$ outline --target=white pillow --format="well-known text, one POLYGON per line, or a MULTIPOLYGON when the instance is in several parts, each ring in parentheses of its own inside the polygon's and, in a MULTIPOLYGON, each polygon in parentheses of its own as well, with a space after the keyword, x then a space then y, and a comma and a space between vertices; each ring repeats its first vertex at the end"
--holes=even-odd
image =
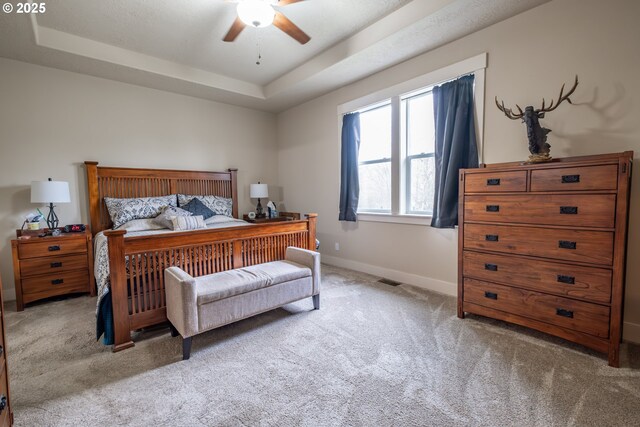
POLYGON ((172 229, 172 222, 170 218, 180 216, 191 216, 193 213, 186 211, 186 210, 171 206, 166 206, 158 216, 153 219, 154 223, 164 228, 172 229))
POLYGON ((171 217, 172 224, 175 231, 184 231, 200 229, 207 228, 202 215, 198 215, 196 216, 181 216, 171 217))
POLYGON ((154 222, 153 218, 148 219, 137 219, 129 221, 117 228, 117 229, 121 230, 125 230, 130 232, 137 231, 153 230, 157 230, 165 228, 165 227, 154 222))

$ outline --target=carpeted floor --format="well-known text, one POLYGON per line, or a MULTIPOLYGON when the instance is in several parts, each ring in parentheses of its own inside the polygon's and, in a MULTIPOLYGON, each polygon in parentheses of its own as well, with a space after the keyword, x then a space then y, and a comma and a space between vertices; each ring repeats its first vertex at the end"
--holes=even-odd
POLYGON ((6 319, 12 399, 17 426, 82 426, 105 425, 174 426, 252 425, 279 426, 502 425, 527 426, 576 425, 615 426, 640 425, 640 346, 623 345, 621 369, 608 368, 604 357, 563 341, 495 321, 472 316, 462 321, 455 317, 455 299, 405 285, 395 287, 379 283, 375 277, 323 265, 322 309, 313 312, 310 299, 195 337, 191 360, 182 362, 180 338, 171 338, 167 328, 138 334, 135 348, 114 354, 94 340, 94 298, 80 297, 38 305, 18 314, 10 305, 6 319))

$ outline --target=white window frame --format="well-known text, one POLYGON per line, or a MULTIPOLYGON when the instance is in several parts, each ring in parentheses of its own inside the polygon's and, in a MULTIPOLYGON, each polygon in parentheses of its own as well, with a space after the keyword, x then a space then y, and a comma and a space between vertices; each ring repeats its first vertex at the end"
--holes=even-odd
POLYGON ((338 106, 339 131, 341 135, 342 115, 358 111, 365 111, 376 105, 390 100, 392 107, 392 136, 391 187, 392 191, 391 198, 392 205, 391 213, 358 212, 358 221, 366 221, 424 225, 430 223, 432 216, 407 213, 401 203, 408 201, 406 197, 399 197, 403 191, 405 195, 408 190, 404 171, 405 165, 403 161, 404 148, 400 142, 404 139, 402 134, 404 127, 401 121, 401 100, 428 90, 429 88, 464 75, 475 74, 474 103, 478 148, 481 163, 484 162, 484 110, 485 88, 485 70, 487 66, 487 52, 425 74, 404 82, 375 92, 360 98, 345 103, 338 106))

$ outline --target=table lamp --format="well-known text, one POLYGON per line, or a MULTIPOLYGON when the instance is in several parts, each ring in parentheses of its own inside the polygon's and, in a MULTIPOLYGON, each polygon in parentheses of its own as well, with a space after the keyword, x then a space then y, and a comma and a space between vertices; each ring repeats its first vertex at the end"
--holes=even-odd
POLYGON ((47 224, 49 229, 54 229, 58 227, 59 221, 54 209, 54 203, 70 203, 70 195, 68 182, 58 181, 53 181, 50 177, 47 181, 33 181, 31 184, 31 203, 49 203, 49 213, 47 217, 47 224))
POLYGON ((268 185, 259 182, 256 184, 250 184, 250 198, 258 198, 258 203, 256 207, 256 218, 265 218, 266 215, 264 214, 260 198, 268 198, 268 185))

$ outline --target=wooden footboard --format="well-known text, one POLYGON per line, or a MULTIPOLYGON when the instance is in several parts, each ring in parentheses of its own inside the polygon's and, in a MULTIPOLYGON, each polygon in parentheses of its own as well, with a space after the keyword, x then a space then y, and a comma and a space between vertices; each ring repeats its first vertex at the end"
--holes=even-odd
POLYGON ((228 228, 125 238, 126 230, 105 231, 108 241, 111 295, 112 299, 115 336, 113 351, 119 351, 134 346, 131 336, 132 331, 166 321, 166 306, 164 282, 164 269, 170 266, 178 266, 193 276, 200 276, 230 269, 284 259, 287 246, 293 246, 315 250, 317 214, 307 214, 304 220, 289 221, 228 228))

